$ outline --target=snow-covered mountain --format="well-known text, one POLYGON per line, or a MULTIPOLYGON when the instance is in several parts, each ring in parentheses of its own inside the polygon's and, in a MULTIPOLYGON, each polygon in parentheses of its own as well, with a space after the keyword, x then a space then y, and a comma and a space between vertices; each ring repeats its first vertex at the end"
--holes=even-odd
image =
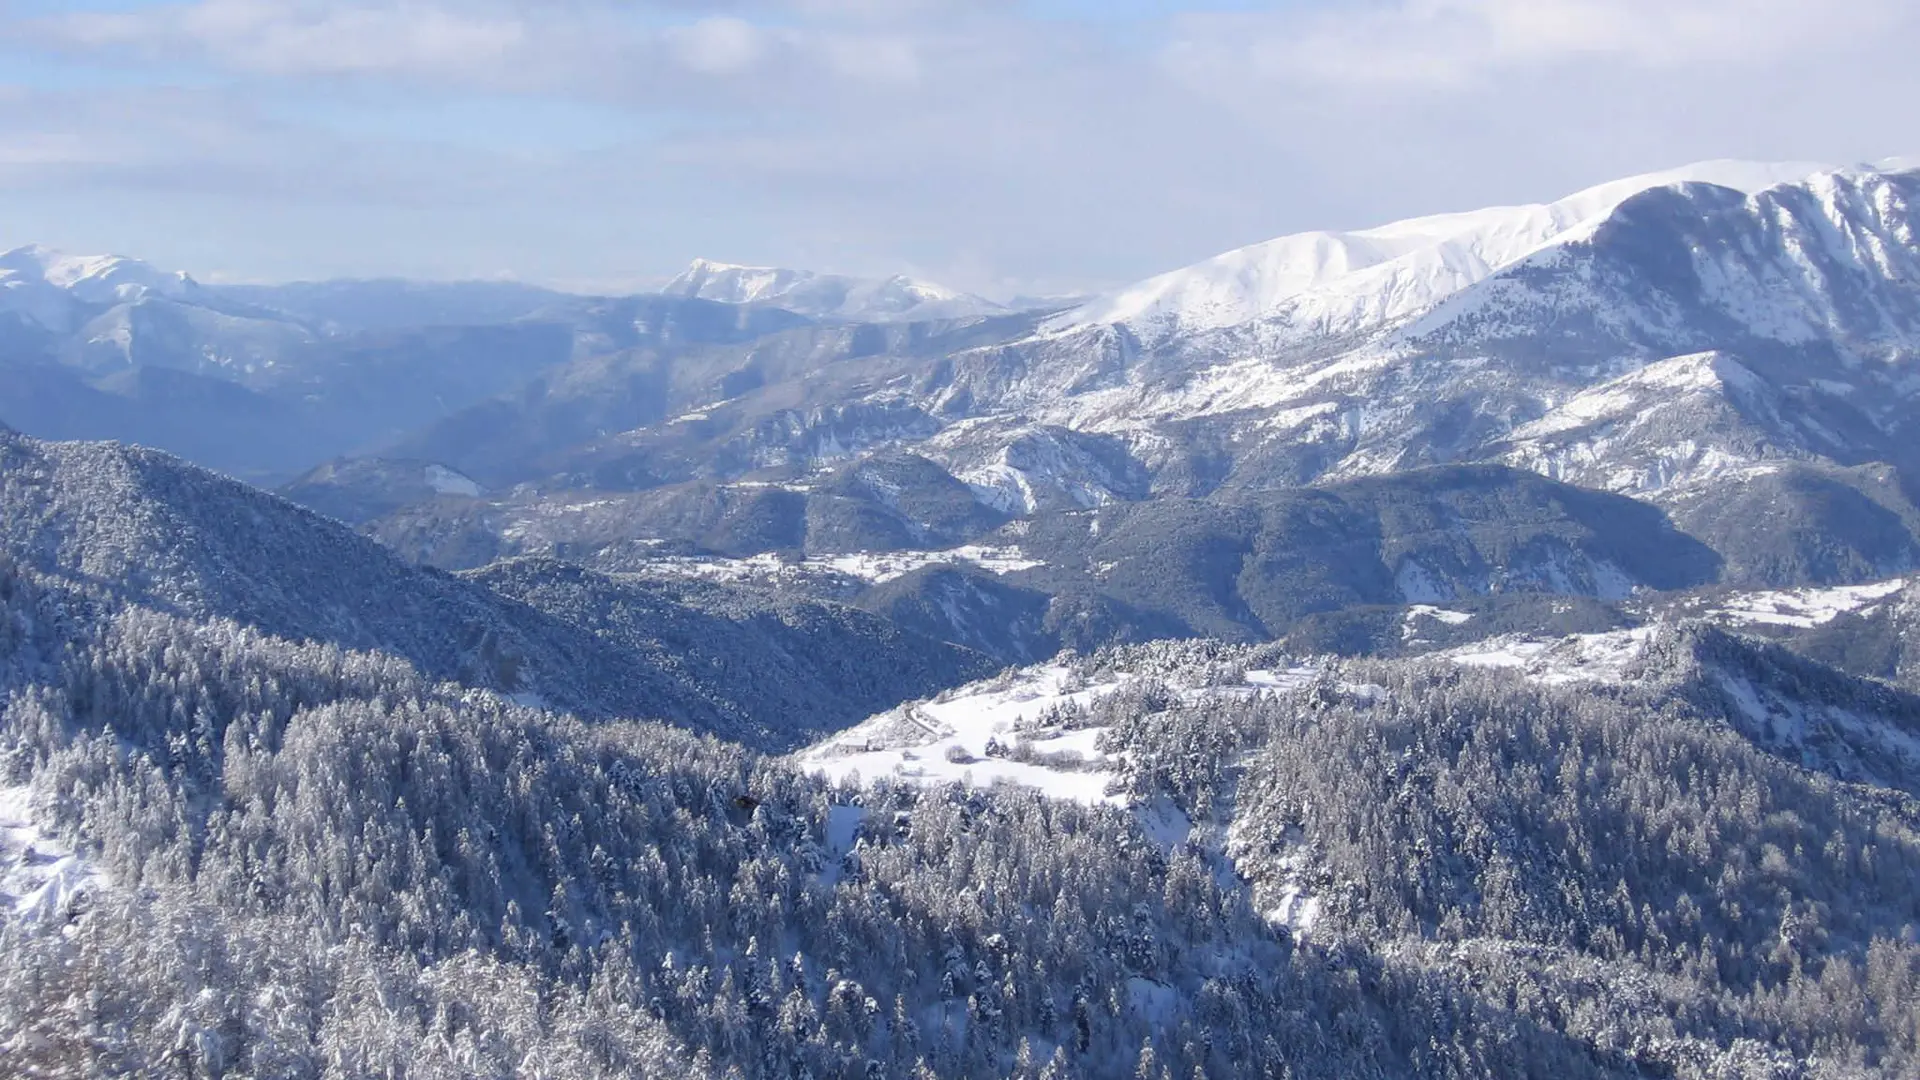
MULTIPOLYGON (((100 376, 138 366, 166 367, 195 372, 228 369, 243 373, 270 366, 289 351, 313 340, 316 334, 290 317, 244 303, 198 283, 185 272, 166 272, 140 260, 114 255, 77 256, 34 245, 0 254, 0 319, 10 315, 36 339, 37 351, 16 344, 12 352, 38 351, 45 358, 100 376)), ((20 355, 7 355, 1 361, 19 361, 20 355)))
MULTIPOLYGON (((960 484, 991 512, 1025 519, 1175 496, 1259 502, 1270 492, 1438 465, 1494 461, 1661 503, 1729 559, 1727 574, 1756 584, 1843 583, 1862 573, 1905 573, 1914 547, 1901 475, 1920 465, 1920 247, 1920 171, 1715 162, 1600 186, 1551 204, 1429 218, 1357 233, 1288 238, 1146 283, 1061 316, 954 325, 812 328, 700 354, 698 363, 578 364, 520 422, 501 414, 454 425, 475 438, 430 440, 408 453, 459 468, 498 488, 526 481, 616 491, 744 482, 811 506, 812 478, 877 455, 913 455, 945 490, 960 484), (1740 522, 1766 505, 1801 516, 1792 529, 1755 530, 1740 522), (645 400, 629 420, 563 403, 645 400), (537 447, 509 464, 487 457, 486 446, 537 447)), ((799 288, 800 275, 707 270, 680 283, 741 301, 799 288)))
POLYGON ((1712 161, 1602 184, 1554 202, 1428 216, 1352 232, 1314 231, 1286 236, 1232 251, 1097 298, 1054 319, 1049 328, 1057 332, 1102 325, 1123 324, 1144 338, 1227 327, 1283 315, 1328 334, 1345 333, 1419 312, 1585 225, 1606 216, 1628 199, 1649 189, 1690 182, 1709 183, 1749 193, 1809 176, 1823 168, 1817 164, 1712 161))
MULTIPOLYGON (((1262 505, 1275 492, 1440 465, 1499 463, 1654 502, 1727 561, 1724 576, 1756 585, 1835 584, 1914 569, 1920 524, 1905 478, 1920 466, 1920 171, 1714 162, 1602 185, 1552 203, 1432 217, 1356 232, 1286 237, 1153 280, 1063 314, 941 319, 976 299, 899 279, 881 282, 698 262, 662 293, 616 301, 564 301, 533 320, 560 337, 541 345, 530 320, 446 340, 406 385, 432 424, 360 449, 447 466, 509 500, 439 501, 379 527, 422 551, 458 536, 462 551, 595 550, 615 536, 633 540, 636 515, 678 538, 733 556, 792 549, 806 555, 964 545, 1003 523, 1179 497, 1262 505), (515 361, 452 400, 443 392, 482 347, 515 361), (1793 528, 1754 530, 1746 519, 1766 507, 1800 516, 1793 528), (845 480, 875 462, 891 462, 877 487, 845 480)), ((181 365, 227 377, 246 365, 213 363, 222 353, 192 319, 243 318, 246 313, 144 293, 93 316, 81 345, 188 343, 181 365)), ((341 400, 395 402, 392 354, 423 346, 383 335, 300 367, 328 390, 353 373, 385 372, 341 400)), ((68 343, 65 363, 97 357, 68 343)), ((314 386, 283 379, 306 402, 314 386)))
POLYGON ((1585 454, 1585 480, 1634 469, 1627 457, 1669 461, 1640 480, 1603 485, 1643 491, 1698 480, 1736 456, 1814 456, 1846 464, 1888 459, 1915 421, 1920 375, 1911 365, 1920 342, 1920 173, 1835 169, 1752 192, 1683 178, 1716 174, 1749 187, 1802 168, 1721 165, 1610 185, 1551 206, 1433 219, 1372 231, 1373 247, 1326 237, 1283 241, 1139 287, 1052 321, 1034 338, 950 358, 951 377, 930 396, 932 411, 1006 415, 1119 438, 1155 477, 1155 488, 1263 487, 1500 455, 1554 472, 1585 454), (1705 370, 1687 357, 1715 352, 1714 379, 1688 383, 1747 429, 1739 441, 1708 454, 1704 431, 1676 432, 1625 402, 1637 377, 1645 404, 1671 413, 1672 396, 1647 381, 1705 370), (1612 408, 1606 443, 1569 453, 1509 446, 1592 426, 1576 418, 1602 405, 1612 408), (1636 377, 1642 367, 1672 359, 1670 367, 1636 377))
POLYGON ((769 304, 810 317, 851 322, 903 322, 965 318, 1007 313, 1008 309, 984 298, 902 276, 871 279, 778 268, 741 266, 697 259, 663 289, 666 294, 734 304, 769 304))
POLYGON ((74 331, 90 310, 135 302, 149 296, 180 299, 198 292, 199 285, 185 273, 167 273, 141 261, 117 256, 71 256, 43 246, 29 245, 0 253, 0 315, 11 314, 44 331, 58 334, 74 331))
POLYGON ((1877 443, 1885 437, 1868 423, 1835 424, 1836 407, 1812 411, 1805 396, 1790 394, 1725 353, 1707 352, 1661 360, 1576 394, 1540 418, 1517 427, 1501 457, 1512 464, 1583 486, 1640 495, 1658 495, 1678 483, 1698 484, 1745 476, 1782 461, 1814 461, 1829 453, 1851 457, 1861 442, 1877 443))
POLYGON ((35 283, 58 289, 85 303, 108 303, 128 301, 150 293, 174 298, 188 295, 200 286, 187 273, 162 271, 145 262, 120 256, 74 256, 40 245, 29 245, 0 253, 0 289, 31 288, 35 283))

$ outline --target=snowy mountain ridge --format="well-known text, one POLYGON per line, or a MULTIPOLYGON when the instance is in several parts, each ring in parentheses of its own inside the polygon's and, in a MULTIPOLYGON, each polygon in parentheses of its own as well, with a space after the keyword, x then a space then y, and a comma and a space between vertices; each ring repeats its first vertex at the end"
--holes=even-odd
POLYGON ((987 299, 900 275, 872 279, 783 268, 736 265, 698 258, 661 290, 667 295, 735 304, 769 304, 810 317, 842 321, 905 322, 1004 314, 1008 309, 987 299))
MULTIPOLYGON (((1021 414, 1035 421, 1119 437, 1156 474, 1179 465, 1191 440, 1171 431, 1204 421, 1263 475, 1244 482, 1271 485, 1276 477, 1349 477, 1496 454, 1555 409, 1596 410, 1603 399, 1573 400, 1589 390, 1620 407, 1644 365, 1675 359, 1671 376, 1715 352, 1718 377, 1685 390, 1704 408, 1712 405, 1747 445, 1681 447, 1687 432, 1665 432, 1658 448, 1638 436, 1574 454, 1513 451, 1508 460, 1620 490, 1657 490, 1747 459, 1887 460, 1887 438, 1903 424, 1917 384, 1902 362, 1920 346, 1920 246, 1915 237, 1920 172, 1825 171, 1749 194, 1722 184, 1622 181, 1547 207, 1424 220, 1378 234, 1420 240, 1405 256, 1338 273, 1377 254, 1315 236, 1270 248, 1281 271, 1238 273, 1260 261, 1229 258, 1202 275, 1174 275, 1135 295, 1178 298, 1173 306, 1093 306, 1053 322, 1028 341, 970 355, 934 408, 1021 414), (1598 460, 1615 451, 1672 459, 1666 467, 1598 460), (1278 257, 1291 249, 1328 257, 1305 263, 1278 257), (1079 322, 1090 316, 1137 318, 1127 324, 1079 322)), ((1745 168, 1749 188, 1803 166, 1745 168)), ((1722 164, 1671 173, 1739 179, 1743 168, 1722 164)), ((1672 405, 1668 389, 1640 386, 1647 407, 1672 405)), ((1562 434, 1577 427, 1568 413, 1545 423, 1562 434)))
POLYGON ((168 273, 138 260, 112 255, 84 256, 69 255, 41 245, 28 245, 0 253, 0 312, 12 312, 44 330, 56 333, 71 332, 82 318, 85 308, 135 302, 150 295, 175 299, 187 298, 200 288, 185 272, 168 273))
POLYGON ((23 287, 37 282, 69 292, 86 303, 109 303, 130 300, 149 292, 175 297, 183 296, 198 286, 186 272, 166 272, 140 260, 114 255, 71 255, 36 243, 0 253, 0 287, 23 287))
POLYGON ((1330 334, 1415 314, 1606 214, 1642 191, 1680 183, 1707 182, 1748 193, 1806 178, 1825 167, 1808 162, 1770 163, 1711 161, 1605 183, 1553 202, 1434 215, 1351 232, 1314 231, 1290 235, 1240 249, 1144 281, 1099 298, 1050 322, 1047 329, 1058 334, 1097 325, 1124 324, 1144 338, 1234 326, 1285 313, 1298 325, 1317 325, 1330 334))
MULTIPOLYGON (((634 534, 659 508, 706 506, 694 535, 737 558, 786 545, 807 556, 977 543, 1008 518, 1040 521, 1173 498, 1260 505, 1276 493, 1410 471, 1493 462, 1658 503, 1681 528, 1731 558, 1725 581, 1757 587, 1846 584, 1908 572, 1920 560, 1919 521, 1895 474, 1920 466, 1920 173, 1718 162, 1604 185, 1559 201, 1307 238, 1279 312, 1225 327, 1102 323, 1065 331, 1040 317, 865 327, 827 321, 732 343, 687 359, 582 360, 525 408, 492 406, 401 456, 444 463, 490 489, 543 481, 553 497, 394 522, 393 533, 424 542, 446 528, 473 539, 472 552, 514 550, 537 520, 541 544, 577 546, 634 534), (813 490, 825 476, 887 462, 884 498, 850 479, 846 488, 813 490), (1748 528, 1754 513, 1793 514, 1799 531, 1748 528), (1425 259, 1455 275, 1443 280, 1410 269, 1425 259), (888 529, 851 526, 853 505, 888 529), (504 465, 494 447, 527 446, 504 465)), ((797 275, 703 264, 702 272, 733 274, 739 300, 796 285, 797 275)), ((1610 596, 1619 577, 1598 564, 1564 578, 1610 596)))

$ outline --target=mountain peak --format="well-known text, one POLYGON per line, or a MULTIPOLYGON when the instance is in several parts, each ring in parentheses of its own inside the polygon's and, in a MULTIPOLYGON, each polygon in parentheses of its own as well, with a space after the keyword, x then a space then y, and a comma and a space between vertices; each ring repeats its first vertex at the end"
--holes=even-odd
POLYGON ((725 262, 697 256, 678 277, 683 278, 704 274, 723 273, 742 271, 769 272, 778 272, 777 268, 757 266, 725 262))
POLYGON ((1814 163, 1713 160, 1599 184, 1551 203, 1508 206, 1415 218, 1357 231, 1314 231, 1290 235, 1231 251, 1102 296, 1049 322, 1049 332, 1068 332, 1092 326, 1123 324, 1154 335, 1178 331, 1219 329, 1284 315, 1294 324, 1334 334, 1386 323, 1414 314, 1557 241, 1644 191, 1690 182, 1708 183, 1751 194, 1780 184, 1797 182, 1831 167, 1814 163))
POLYGON ((178 298, 198 285, 186 272, 165 272, 145 262, 117 255, 72 255, 44 245, 30 244, 0 253, 0 281, 13 284, 35 283, 61 290, 86 303, 110 303, 134 300, 149 293, 178 298))
POLYGON ((773 302, 789 294, 799 285, 815 280, 820 275, 781 268, 742 265, 698 258, 661 290, 669 295, 735 304, 773 302))
POLYGON ((968 317, 998 313, 1006 309, 985 299, 904 275, 875 279, 774 267, 740 265, 698 258, 661 290, 669 295, 737 304, 762 303, 784 308, 802 315, 834 321, 863 322, 901 322, 968 317))

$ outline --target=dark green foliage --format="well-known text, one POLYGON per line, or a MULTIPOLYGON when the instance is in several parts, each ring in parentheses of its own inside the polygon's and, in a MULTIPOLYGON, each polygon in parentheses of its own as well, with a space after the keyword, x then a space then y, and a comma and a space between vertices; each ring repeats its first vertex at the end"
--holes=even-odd
POLYGON ((941 640, 959 643, 1008 664, 1031 664, 1057 655, 1063 645, 1060 629, 1052 623, 1065 606, 1044 593, 1011 585, 994 574, 947 566, 927 567, 865 590, 859 597, 859 604, 904 628, 941 640))
POLYGON ((1734 483, 1711 486, 1675 506, 1675 518, 1681 527, 1719 552, 1726 560, 1724 579, 1731 583, 1766 586, 1833 585, 1885 579, 1920 565, 1920 508, 1910 501, 1895 471, 1883 465, 1843 470, 1792 465, 1734 483))
POLYGON ((696 580, 650 581, 605 575, 546 559, 502 562, 471 576, 494 592, 593 634, 622 653, 655 669, 679 673, 686 685, 704 687, 714 705, 728 709, 732 738, 766 749, 785 749, 849 726, 901 702, 989 675, 999 666, 985 655, 950 645, 854 607, 754 593, 696 580))
POLYGON ((1508 593, 1565 594, 1618 598, 1635 582, 1666 590, 1714 581, 1718 562, 1711 551, 1673 529, 1658 510, 1636 501, 1561 485, 1534 475, 1496 467, 1460 467, 1418 471, 1319 489, 1266 493, 1244 503, 1168 499, 1034 521, 1022 539, 1022 548, 1050 565, 1029 580, 1068 588, 1073 569, 1099 566, 1098 590, 1134 606, 1180 621, 1189 633, 1243 641, 1275 636, 1303 617, 1357 606, 1433 602, 1508 593))

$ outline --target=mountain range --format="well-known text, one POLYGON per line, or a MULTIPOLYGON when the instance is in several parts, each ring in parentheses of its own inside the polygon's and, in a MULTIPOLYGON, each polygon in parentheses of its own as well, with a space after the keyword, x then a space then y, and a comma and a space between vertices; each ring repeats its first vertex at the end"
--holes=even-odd
MULTIPOLYGON (((1713 558, 1661 576, 1619 570, 1450 575, 1419 560, 1385 566, 1389 579, 1436 577, 1398 599, 1543 587, 1605 598, 1603 584, 1834 585, 1898 575, 1920 558, 1913 457, 1916 383, 1907 370, 1920 324, 1912 170, 1718 162, 1615 181, 1552 203, 1429 217, 1357 232, 1299 234, 1244 248, 1062 310, 1013 310, 935 286, 698 261, 657 295, 582 299, 517 285, 366 282, 214 288, 125 259, 68 259, 36 248, 5 255, 4 303, 15 328, 0 413, 49 438, 117 436, 166 448, 282 490, 391 544, 406 557, 460 571, 508 556, 556 556, 636 573, 676 550, 724 560, 775 554, 790 560, 981 545, 1018 550, 1037 567, 958 585, 967 561, 943 560, 944 612, 1011 586, 1062 624, 1076 611, 1121 637, 1219 626, 1202 582, 1141 611, 1124 560, 1095 558, 1064 538, 1119 513, 1136 533, 1272 512, 1277 500, 1346 500, 1343 485, 1375 476, 1402 492, 1419 469, 1481 467, 1471 484, 1521 500, 1525 473, 1644 502, 1713 558)), ((840 586, 833 597, 925 611, 894 579, 840 586)), ((1285 621, 1392 596, 1365 589, 1339 600, 1287 600, 1285 621)), ((1206 573, 1262 579, 1252 540, 1206 573)), ((1234 602, 1236 634, 1283 632, 1234 602)), ((1055 642, 1046 633, 1008 657, 1055 642)))
POLYGON ((594 298, 507 282, 212 285, 125 258, 0 254, 0 488, 0 1061, 20 1076, 645 1076, 772 1078, 1212 1076, 1851 1080, 1920 1073, 1920 238, 1920 170, 1713 162, 1603 185, 1559 201, 1278 238, 1096 297, 1001 304, 925 283, 697 262, 661 292, 594 298))

